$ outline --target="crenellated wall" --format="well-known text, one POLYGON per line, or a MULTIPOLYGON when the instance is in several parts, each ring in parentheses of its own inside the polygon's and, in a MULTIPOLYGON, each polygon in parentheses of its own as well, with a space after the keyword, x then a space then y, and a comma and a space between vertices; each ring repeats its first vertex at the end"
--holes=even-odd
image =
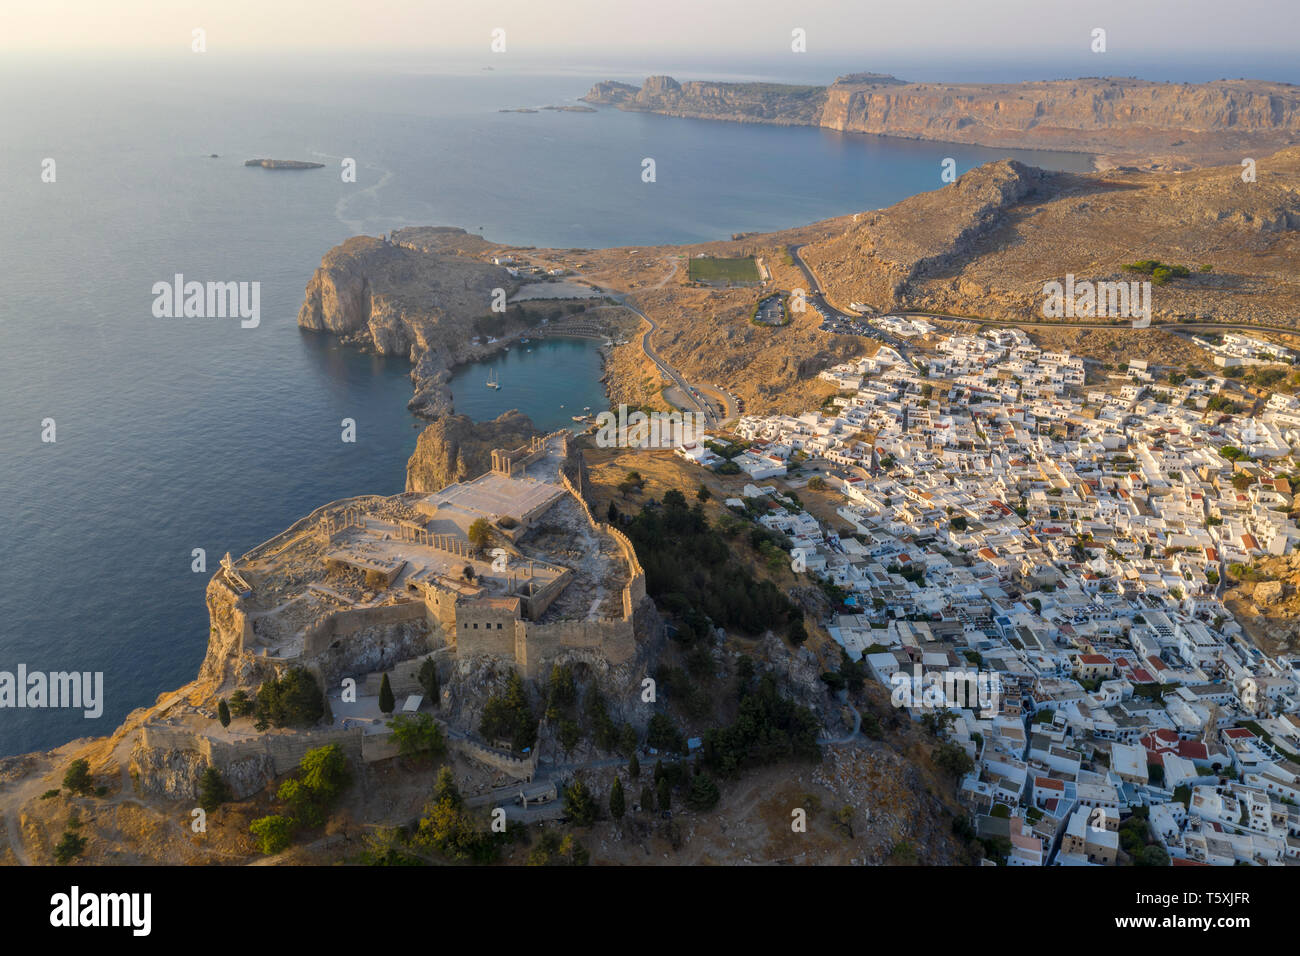
POLYGON ((579 503, 589 523, 597 532, 611 536, 618 545, 620 551, 629 568, 630 578, 623 591, 623 609, 625 618, 631 618, 636 607, 646 597, 644 570, 640 564, 632 544, 625 534, 611 525, 597 521, 593 515, 587 502, 561 468, 560 478, 564 487, 579 503))

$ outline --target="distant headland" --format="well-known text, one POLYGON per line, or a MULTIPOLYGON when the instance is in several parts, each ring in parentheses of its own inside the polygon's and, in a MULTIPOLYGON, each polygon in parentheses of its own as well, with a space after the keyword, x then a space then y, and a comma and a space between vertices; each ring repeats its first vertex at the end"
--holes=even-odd
POLYGON ((1014 149, 1039 149, 1096 153, 1099 168, 1130 165, 1173 170, 1238 162, 1242 157, 1268 153, 1300 143, 1300 86, 1260 80, 1229 80, 1192 84, 1108 77, 1012 83, 914 83, 881 74, 859 73, 838 78, 829 86, 799 86, 771 83, 680 82, 668 76, 649 76, 641 87, 614 81, 596 83, 583 100, 628 110, 697 118, 784 125, 815 126, 843 131, 1014 149))
POLYGON ((250 159, 245 162, 245 166, 258 166, 269 169, 286 169, 297 170, 319 168, 324 168, 324 163, 290 160, 264 159, 250 159))

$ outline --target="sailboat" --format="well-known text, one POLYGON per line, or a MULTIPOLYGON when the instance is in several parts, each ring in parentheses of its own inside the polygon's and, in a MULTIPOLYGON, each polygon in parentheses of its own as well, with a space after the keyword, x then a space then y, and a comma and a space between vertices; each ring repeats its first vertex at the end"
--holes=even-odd
POLYGON ((490 371, 486 382, 486 386, 493 389, 500 389, 501 386, 496 374, 495 370, 490 371))

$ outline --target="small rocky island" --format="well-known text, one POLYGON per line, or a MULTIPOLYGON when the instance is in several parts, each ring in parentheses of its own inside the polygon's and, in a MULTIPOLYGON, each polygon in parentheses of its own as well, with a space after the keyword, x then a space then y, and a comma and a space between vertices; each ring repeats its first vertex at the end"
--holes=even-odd
POLYGON ((262 159, 250 159, 245 162, 244 166, 258 166, 269 169, 285 169, 298 170, 318 168, 323 168, 325 164, 313 162, 290 160, 262 159))

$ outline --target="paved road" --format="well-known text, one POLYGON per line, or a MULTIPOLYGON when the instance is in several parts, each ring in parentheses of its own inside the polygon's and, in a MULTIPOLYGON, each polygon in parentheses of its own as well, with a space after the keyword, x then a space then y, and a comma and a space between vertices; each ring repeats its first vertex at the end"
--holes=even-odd
MULTIPOLYGON (((682 375, 652 347, 651 338, 659 327, 644 311, 627 301, 629 293, 616 293, 610 290, 603 293, 622 307, 636 314, 647 323, 648 327, 641 340, 642 349, 663 375, 671 381, 680 391, 687 411, 693 410, 702 415, 706 428, 717 429, 728 415, 729 409, 725 400, 721 402, 722 414, 721 419, 710 402, 695 393, 682 375)), ((678 257, 672 257, 672 268, 655 284, 647 289, 662 289, 677 273, 679 266, 678 257)), ((596 282, 578 273, 576 277, 594 286, 596 282)))
MULTIPOLYGON (((706 427, 715 430, 722 422, 711 403, 696 395, 683 376, 656 352, 650 340, 659 327, 649 315, 627 301, 627 293, 606 293, 622 306, 642 318, 648 326, 641 339, 643 351, 665 377, 675 384, 682 393, 685 403, 703 416, 706 427)), ((675 275, 678 268, 678 261, 674 259, 672 268, 667 275, 651 288, 661 288, 675 275)))
POLYGON ((895 349, 905 359, 910 359, 910 347, 898 338, 866 324, 865 317, 848 313, 830 303, 811 268, 799 253, 802 245, 790 245, 787 249, 792 259, 806 277, 809 286, 807 298, 815 308, 820 307, 838 321, 853 324, 865 330, 860 333, 849 332, 833 334, 859 334, 866 337, 874 338, 895 349))

